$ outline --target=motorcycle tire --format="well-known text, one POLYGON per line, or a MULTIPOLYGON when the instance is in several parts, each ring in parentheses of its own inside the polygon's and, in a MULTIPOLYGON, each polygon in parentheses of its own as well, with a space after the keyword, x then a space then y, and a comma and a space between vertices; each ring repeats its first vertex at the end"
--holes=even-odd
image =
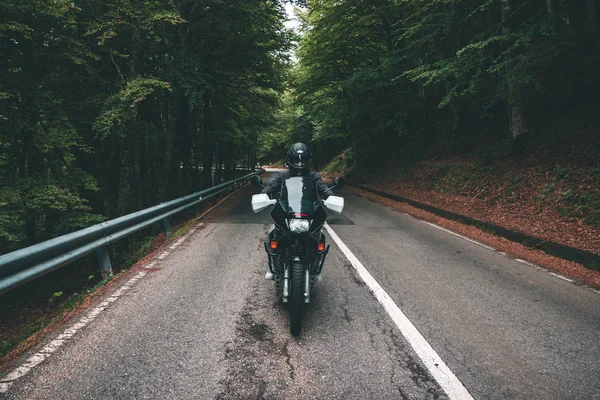
POLYGON ((302 317, 302 313, 304 305, 304 266, 300 263, 293 263, 291 270, 291 291, 289 299, 290 329, 291 336, 299 336, 301 329, 302 317))

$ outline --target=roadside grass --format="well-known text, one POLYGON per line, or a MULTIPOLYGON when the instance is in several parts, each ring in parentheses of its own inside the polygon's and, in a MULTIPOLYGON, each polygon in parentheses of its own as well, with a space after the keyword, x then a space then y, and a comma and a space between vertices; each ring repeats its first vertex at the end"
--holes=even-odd
POLYGON ((583 219, 582 222, 588 225, 595 225, 600 224, 600 194, 577 193, 570 189, 560 193, 562 197, 562 204, 556 207, 558 211, 561 215, 583 219))
POLYGON ((322 170, 324 172, 328 174, 336 174, 342 176, 347 175, 352 169, 356 164, 353 150, 350 148, 348 148, 332 159, 322 170))
POLYGON ((126 258, 124 262, 124 269, 127 269, 134 264, 139 260, 148 254, 152 252, 153 244, 157 237, 150 236, 146 236, 140 240, 136 240, 131 247, 134 249, 126 258))
MULTIPOLYGON (((28 347, 27 344, 39 337, 43 336, 44 332, 50 327, 54 326, 63 321, 66 315, 80 307, 88 297, 113 279, 117 275, 113 275, 102 281, 92 284, 87 285, 77 292, 73 293, 64 299, 62 291, 54 292, 47 302, 55 306, 52 313, 47 313, 47 310, 41 310, 43 313, 32 318, 26 314, 19 317, 25 321, 15 328, 12 335, 5 337, 0 343, 0 365, 4 357, 14 350, 24 350, 28 347)), ((94 280, 95 276, 91 275, 87 278, 90 282, 94 280)))

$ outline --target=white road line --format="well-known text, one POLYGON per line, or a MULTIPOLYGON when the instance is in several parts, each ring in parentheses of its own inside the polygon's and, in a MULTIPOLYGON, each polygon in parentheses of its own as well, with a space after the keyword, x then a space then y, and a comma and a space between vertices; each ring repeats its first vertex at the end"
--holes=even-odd
POLYGON ((324 226, 332 238, 351 263, 361 278, 366 284, 390 316, 403 335, 413 348, 417 355, 423 362, 431 374, 446 393, 451 400, 467 400, 473 398, 461 382, 443 361, 437 353, 385 291, 371 275, 327 223, 324 226))
POLYGON ((550 272, 549 274, 555 277, 559 278, 568 282, 572 283, 575 281, 555 273, 550 272))
POLYGON ((187 237, 185 236, 183 237, 182 237, 174 243, 169 247, 170 250, 174 250, 175 249, 183 243, 187 237))
POLYGON ((520 259, 516 258, 518 259, 515 259, 515 261, 528 265, 534 267, 538 267, 537 265, 527 261, 520 259))
MULTIPOLYGON (((506 256, 506 253, 497 250, 491 247, 485 245, 481 243, 468 238, 461 235, 439 226, 432 223, 425 221, 421 221, 446 232, 459 237, 473 243, 490 250, 495 251, 499 254, 506 256)), ((557 277, 573 284, 575 281, 564 276, 550 272, 548 270, 541 267, 533 263, 520 259, 516 258, 515 261, 537 268, 543 271, 548 272, 553 276, 557 277)))
POLYGON ((151 262, 147 264, 142 268, 149 269, 150 269, 157 265, 157 261, 151 261, 151 262))
POLYGON ((480 242, 471 239, 459 234, 447 229, 432 223, 425 221, 421 221, 424 222, 424 223, 451 234, 458 237, 480 246, 489 250, 496 251, 496 249, 492 247, 486 245, 480 242))
POLYGON ((148 273, 145 271, 140 271, 117 290, 106 300, 101 303, 93 309, 85 316, 65 330, 41 350, 29 358, 20 366, 10 372, 10 373, 0 380, 0 393, 6 393, 16 380, 28 374, 31 370, 49 357, 61 347, 69 340, 80 330, 86 326, 97 317, 103 311, 134 285, 148 273))
POLYGON ((158 260, 163 260, 171 253, 168 251, 166 251, 164 252, 157 257, 158 260))
MULTIPOLYGON (((506 256, 505 252, 498 251, 491 247, 471 239, 461 235, 439 226, 435 224, 420 220, 429 225, 463 239, 478 245, 485 248, 496 252, 501 255, 506 256)), ((539 266, 533 263, 520 259, 516 258, 515 261, 531 266, 543 271, 548 272, 552 275, 559 278, 571 283, 574 283, 575 281, 561 275, 550 272, 546 269, 539 266)))

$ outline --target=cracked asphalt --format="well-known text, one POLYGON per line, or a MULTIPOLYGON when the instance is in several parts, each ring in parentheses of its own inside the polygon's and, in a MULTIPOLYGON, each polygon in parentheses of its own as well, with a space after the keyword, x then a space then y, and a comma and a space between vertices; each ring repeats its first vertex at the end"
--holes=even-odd
MULTIPOLYGON (((272 283, 263 279, 267 259, 262 245, 269 222, 268 211, 253 215, 250 209, 251 187, 245 187, 205 217, 203 229, 199 229, 118 300, 52 356, 14 384, 4 398, 13 399, 441 399, 447 398, 334 242, 323 271, 323 281, 317 284, 304 318, 301 337, 290 337, 287 309, 277 301, 272 283)), ((330 216, 329 224, 414 324, 476 399, 600 399, 600 295, 451 235, 398 212, 341 191, 347 200, 343 216, 330 216)))

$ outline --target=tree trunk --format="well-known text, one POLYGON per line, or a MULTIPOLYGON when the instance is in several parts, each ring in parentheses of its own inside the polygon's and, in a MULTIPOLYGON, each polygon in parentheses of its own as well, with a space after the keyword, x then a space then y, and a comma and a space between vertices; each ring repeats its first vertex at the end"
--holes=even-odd
POLYGON ((202 187, 202 174, 201 169, 202 165, 200 144, 196 144, 194 152, 194 172, 193 187, 194 191, 199 191, 202 187))
POLYGON ((147 192, 148 178, 147 180, 148 168, 147 160, 148 152, 148 143, 147 138, 149 134, 146 131, 142 133, 140 142, 141 146, 141 150, 139 154, 139 183, 137 192, 138 202, 138 208, 141 209, 148 207, 147 196, 147 192))
MULTIPOLYGON (((43 171, 43 163, 41 155, 35 149, 33 132, 29 131, 23 133, 23 144, 22 151, 17 160, 18 164, 19 176, 25 185, 24 195, 28 195, 30 184, 39 172, 43 171)), ((27 245, 33 245, 37 243, 38 237, 36 218, 36 210, 28 207, 24 203, 24 214, 26 239, 27 245)))
POLYGON ((192 184, 193 177, 192 174, 192 166, 193 132, 190 112, 189 111, 188 99, 186 97, 185 106, 185 113, 184 117, 185 123, 179 131, 181 136, 180 156, 182 167, 181 171, 183 192, 187 195, 193 191, 192 184))
POLYGON ((212 143, 213 142, 209 141, 205 143, 205 147, 203 153, 203 160, 202 164, 203 172, 203 188, 208 188, 213 186, 212 166, 213 162, 212 143))
POLYGON ((119 187, 117 201, 117 211, 119 215, 124 215, 130 212, 131 194, 131 149, 126 137, 122 142, 119 150, 120 154, 120 164, 119 187))
MULTIPOLYGON (((506 81, 508 89, 508 109, 510 125, 510 129, 513 139, 526 133, 527 129, 526 118, 522 106, 522 96, 516 80, 516 76, 517 72, 514 63, 515 54, 513 48, 507 52, 506 56, 505 65, 506 81)), ((513 31, 512 25, 510 19, 513 13, 512 0, 502 0, 502 31, 504 35, 510 35, 513 31)))
POLYGON ((214 175, 215 185, 217 185, 221 183, 221 158, 220 145, 219 140, 215 140, 215 171, 214 175))
POLYGON ((210 130, 211 130, 210 97, 209 93, 204 93, 204 138, 203 161, 203 188, 208 188, 213 186, 212 166, 213 162, 213 143, 210 130))
MULTIPOLYGON (((36 244, 37 240, 35 218, 35 212, 31 209, 24 205, 25 234, 26 232, 26 242, 28 246, 36 244)), ((23 181, 27 179, 27 163, 28 159, 27 155, 27 151, 25 148, 22 153, 18 157, 18 166, 19 176, 23 181)))
POLYGON ((232 173, 232 165, 233 161, 232 156, 232 148, 231 150, 232 145, 228 142, 225 148, 224 167, 225 168, 224 172, 225 180, 228 181, 232 180, 234 177, 232 173))
POLYGON ((558 17, 557 4, 557 0, 546 0, 547 11, 548 17, 548 26, 551 33, 555 33, 558 32, 559 21, 558 17))
POLYGON ((177 118, 182 95, 177 92, 173 94, 172 104, 170 108, 168 125, 164 131, 165 136, 163 165, 161 167, 161 177, 158 189, 158 201, 162 202, 166 200, 166 193, 170 193, 169 188, 172 177, 172 167, 174 139, 175 139, 177 127, 177 118))
POLYGON ((586 0, 585 3, 586 12, 588 17, 588 23, 593 27, 596 23, 596 11, 595 0, 586 0))

